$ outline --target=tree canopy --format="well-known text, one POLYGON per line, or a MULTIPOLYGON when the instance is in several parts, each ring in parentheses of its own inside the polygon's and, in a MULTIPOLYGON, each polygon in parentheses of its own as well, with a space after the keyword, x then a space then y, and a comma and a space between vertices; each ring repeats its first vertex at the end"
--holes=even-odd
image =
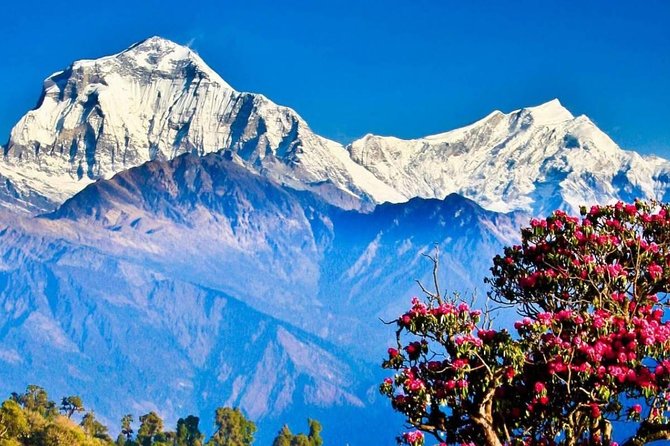
POLYGON ((247 446, 252 445, 256 428, 254 423, 246 418, 238 408, 225 408, 217 408, 215 415, 215 422, 216 430, 209 441, 207 446, 247 446))
POLYGON ((427 292, 425 299, 414 298, 409 310, 396 319, 397 339, 382 366, 395 372, 381 384, 380 390, 415 429, 400 436, 400 441, 413 446, 424 445, 427 434, 441 444, 501 446, 505 445, 616 446, 613 420, 630 420, 637 432, 622 443, 626 446, 639 446, 663 439, 670 440, 669 410, 670 390, 670 323, 664 318, 665 294, 670 287, 670 208, 666 204, 640 201, 583 209, 581 218, 557 211, 545 219, 534 219, 521 232, 521 244, 505 248, 503 255, 496 256, 489 281, 492 287, 491 299, 497 303, 514 305, 523 317, 512 327, 492 327, 488 313, 476 310, 456 296, 445 299, 436 283, 435 292, 427 292))
POLYGON ((79 396, 73 395, 74 396, 63 397, 61 402, 60 411, 66 414, 67 418, 71 418, 75 412, 83 412, 84 410, 83 402, 79 396))
POLYGON ((312 419, 308 419, 309 433, 307 434, 299 433, 301 434, 292 434, 292 433, 287 425, 283 426, 273 441, 272 446, 323 446, 323 441, 320 434, 322 430, 321 424, 317 421, 312 419))
MULTIPOLYGON (((84 405, 81 397, 74 395, 62 398, 59 412, 47 393, 41 386, 29 385, 23 394, 14 393, 0 405, 0 446, 204 446, 249 446, 253 444, 256 425, 237 408, 220 407, 216 409, 214 422, 216 430, 206 442, 205 436, 200 430, 200 419, 192 414, 178 419, 175 430, 166 430, 164 421, 157 412, 151 411, 138 417, 139 425, 136 434, 133 425, 134 418, 132 414, 126 414, 121 418, 116 442, 109 435, 109 429, 97 419, 93 411, 88 411, 81 415, 79 423, 75 422, 79 413, 84 411, 84 405)), ((321 426, 316 420, 309 419, 309 435, 301 434, 288 438, 288 445, 322 446, 323 443, 320 436, 321 426)))

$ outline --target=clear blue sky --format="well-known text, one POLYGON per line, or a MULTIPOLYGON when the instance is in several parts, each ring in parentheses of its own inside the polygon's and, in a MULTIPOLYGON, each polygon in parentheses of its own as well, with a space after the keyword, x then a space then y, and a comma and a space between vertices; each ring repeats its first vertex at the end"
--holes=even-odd
POLYGON ((587 114, 622 146, 670 157, 670 1, 527 1, 499 2, 424 0, 345 1, 169 0, 35 2, 31 0, 8 0, 3 7, 0 83, 0 141, 5 141, 11 127, 25 111, 36 103, 43 79, 76 59, 97 57, 120 51, 134 42, 156 34, 191 46, 236 89, 263 93, 276 102, 296 109, 317 132, 345 143, 368 132, 413 137, 444 131, 473 121, 496 109, 508 111, 558 97, 574 114, 587 114))

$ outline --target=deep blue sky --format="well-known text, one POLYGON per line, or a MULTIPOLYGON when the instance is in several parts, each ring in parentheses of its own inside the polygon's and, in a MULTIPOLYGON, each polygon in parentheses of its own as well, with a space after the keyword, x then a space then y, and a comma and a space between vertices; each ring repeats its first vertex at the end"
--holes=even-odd
POLYGON ((501 2, 457 1, 269 1, 149 0, 40 2, 11 0, 3 4, 0 47, 4 69, 0 70, 0 141, 5 141, 12 124, 38 100, 42 79, 76 59, 97 57, 120 51, 134 42, 156 34, 191 46, 236 89, 263 93, 276 102, 296 109, 317 132, 345 143, 368 132, 413 137, 445 131, 474 121, 496 109, 508 111, 558 97, 574 114, 587 114, 622 146, 670 157, 670 1, 527 1, 501 2))

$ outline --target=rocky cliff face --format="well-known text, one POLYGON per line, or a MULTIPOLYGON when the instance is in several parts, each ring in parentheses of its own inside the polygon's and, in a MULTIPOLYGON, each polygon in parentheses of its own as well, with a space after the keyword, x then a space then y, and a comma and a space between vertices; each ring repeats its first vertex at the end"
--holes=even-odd
POLYGON ((118 54, 99 59, 78 61, 65 70, 54 74, 45 80, 42 95, 36 108, 25 115, 13 129, 0 166, 0 173, 12 181, 20 196, 36 208, 55 207, 93 181, 155 159, 170 159, 184 153, 202 154, 224 150, 232 151, 239 162, 248 168, 295 188, 317 190, 330 201, 344 207, 359 207, 360 201, 375 202, 402 199, 399 195, 364 169, 351 161, 341 145, 315 135, 293 110, 276 105, 262 95, 237 92, 188 48, 155 37, 139 43, 118 54), (52 204, 46 207, 32 195, 52 204))

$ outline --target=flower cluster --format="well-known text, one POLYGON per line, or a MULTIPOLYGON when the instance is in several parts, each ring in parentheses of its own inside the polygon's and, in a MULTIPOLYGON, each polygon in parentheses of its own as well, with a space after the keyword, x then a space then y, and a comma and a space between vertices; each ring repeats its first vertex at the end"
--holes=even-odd
POLYGON ((420 431, 410 431, 412 432, 407 432, 402 435, 402 440, 410 446, 423 446, 424 442, 424 434, 420 431))
POLYGON ((583 311, 599 301, 603 294, 634 292, 638 296, 649 296, 670 290, 670 212, 667 205, 657 205, 639 201, 634 204, 619 203, 608 206, 594 206, 589 210, 583 209, 582 219, 572 217, 561 211, 556 211, 547 219, 532 219, 530 227, 522 229, 522 244, 506 248, 503 255, 495 256, 492 277, 487 281, 492 285, 494 298, 506 303, 518 304, 536 311, 553 311, 569 307, 583 311))
MULTIPOLYGON (((624 403, 622 395, 651 400, 661 392, 665 392, 670 387, 670 361, 665 357, 670 350, 670 323, 662 321, 663 311, 652 306, 629 306, 625 317, 612 311, 601 309, 581 314, 566 309, 555 313, 540 313, 534 320, 526 319, 515 324, 521 341, 536 347, 528 348, 528 363, 524 372, 542 380, 534 383, 535 398, 526 403, 525 409, 529 414, 558 417, 569 408, 583 407, 586 414, 595 421, 605 415, 618 416, 624 403)), ((628 299, 620 304, 631 304, 628 299)))

